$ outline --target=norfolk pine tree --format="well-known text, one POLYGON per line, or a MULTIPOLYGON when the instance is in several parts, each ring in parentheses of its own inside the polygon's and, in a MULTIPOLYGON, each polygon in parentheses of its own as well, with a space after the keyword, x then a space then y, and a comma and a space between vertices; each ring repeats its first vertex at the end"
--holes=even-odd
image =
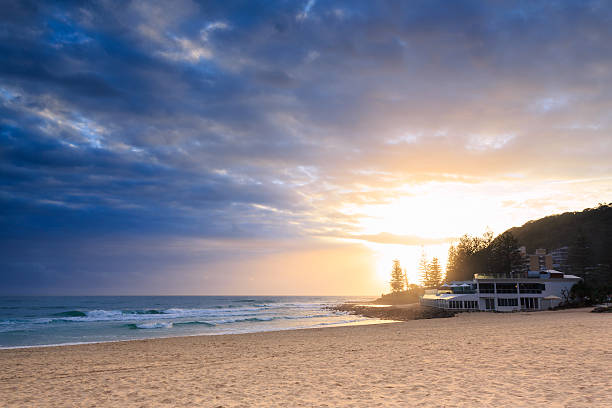
POLYGON ((430 279, 429 276, 429 269, 426 255, 424 250, 423 249, 421 256, 418 269, 420 277, 421 282, 424 287, 427 287, 430 279))
POLYGON ((428 266, 428 281, 426 286, 430 288, 437 288, 441 284, 442 280, 442 271, 437 257, 433 257, 432 261, 428 266))
POLYGON ((448 282, 454 279, 454 278, 456 274, 456 256, 457 258, 456 251, 454 245, 451 244, 448 251, 448 258, 446 268, 446 273, 445 280, 448 282))
POLYGON ((393 293, 401 292, 404 288, 404 276, 400 264, 399 260, 393 260, 393 264, 391 274, 391 279, 390 283, 391 287, 393 293))

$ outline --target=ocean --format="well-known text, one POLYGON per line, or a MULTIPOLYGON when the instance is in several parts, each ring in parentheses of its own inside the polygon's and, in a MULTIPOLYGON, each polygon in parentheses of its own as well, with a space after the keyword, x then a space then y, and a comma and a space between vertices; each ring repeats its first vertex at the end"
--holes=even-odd
POLYGON ((361 302, 374 299, 366 297, 307 297, 287 296, 283 297, 197 296, 62 296, 18 297, 0 297, 0 348, 6 348, 116 341, 180 336, 229 334, 322 327, 380 323, 380 320, 351 315, 326 309, 327 306, 345 302, 361 302))

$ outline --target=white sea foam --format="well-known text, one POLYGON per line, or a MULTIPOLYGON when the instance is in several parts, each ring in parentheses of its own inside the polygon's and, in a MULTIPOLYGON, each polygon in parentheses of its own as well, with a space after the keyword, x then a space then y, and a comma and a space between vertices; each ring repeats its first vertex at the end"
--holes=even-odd
POLYGON ((135 327, 139 329, 150 329, 165 328, 165 329, 174 327, 172 322, 147 322, 145 323, 136 324, 135 327))
POLYGON ((84 316, 60 316, 53 318, 44 318, 9 320, 0 321, 0 332, 13 330, 16 325, 45 324, 67 322, 83 322, 140 321, 144 322, 190 318, 203 318, 216 324, 244 322, 261 322, 281 319, 294 320, 339 316, 337 312, 322 314, 301 314, 306 310, 302 310, 298 314, 294 315, 278 312, 246 310, 236 311, 223 311, 207 309, 169 309, 159 313, 129 312, 118 310, 106 310, 98 309, 90 311, 83 312, 84 316))
POLYGON ((111 310, 95 310, 82 312, 83 316, 63 315, 59 315, 54 318, 42 318, 30 320, 29 323, 71 322, 92 322, 115 321, 144 321, 179 318, 194 318, 201 317, 205 318, 212 317, 255 316, 266 312, 259 309, 253 308, 231 309, 187 309, 173 308, 161 311, 133 311, 111 310))
POLYGON ((0 347, 23 344, 68 343, 78 343, 82 339, 87 342, 112 338, 116 340, 161 337, 172 335, 209 335, 229 333, 241 333, 352 324, 361 324, 354 317, 324 309, 327 302, 315 297, 311 302, 304 302, 300 299, 247 299, 243 300, 221 299, 217 302, 210 302, 206 297, 199 303, 190 299, 161 298, 143 302, 140 298, 120 298, 113 302, 103 299, 92 298, 82 303, 73 299, 61 306, 53 305, 53 299, 35 300, 42 304, 20 313, 11 312, 0 320, 0 347))

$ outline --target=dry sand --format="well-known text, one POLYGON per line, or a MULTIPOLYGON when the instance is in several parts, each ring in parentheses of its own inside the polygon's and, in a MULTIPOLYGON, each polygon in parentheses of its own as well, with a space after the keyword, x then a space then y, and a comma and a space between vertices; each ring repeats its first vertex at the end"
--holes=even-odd
POLYGON ((351 406, 356 407, 399 406, 555 406, 612 407, 612 314, 595 314, 582 310, 507 314, 473 313, 450 318, 365 326, 302 330, 238 335, 189 337, 114 343, 26 349, 0 350, 0 406, 98 406, 115 407, 138 406, 270 407, 275 406, 351 406))

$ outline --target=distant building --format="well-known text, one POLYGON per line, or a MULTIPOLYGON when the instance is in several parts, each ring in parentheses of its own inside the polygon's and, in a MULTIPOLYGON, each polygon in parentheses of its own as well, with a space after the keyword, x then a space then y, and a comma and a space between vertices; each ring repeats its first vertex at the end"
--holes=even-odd
POLYGON ((569 251, 569 247, 565 246, 552 250, 550 253, 552 257, 553 263, 553 269, 558 270, 564 272, 570 272, 568 262, 569 251))
POLYGON ((523 246, 519 248, 521 260, 516 266, 514 266, 512 271, 514 276, 536 275, 540 272, 551 270, 556 270, 552 253, 548 254, 546 249, 542 248, 536 249, 534 254, 527 254, 526 248, 523 246))
POLYGON ((553 262, 552 255, 546 253, 546 249, 540 248, 535 250, 535 254, 529 255, 529 272, 542 271, 553 269, 553 262))
MULTIPOLYGON (((555 270, 538 271, 537 275, 532 269, 526 277, 506 277, 475 274, 473 281, 453 282, 442 286, 442 289, 427 290, 420 300, 421 304, 445 309, 467 311, 471 310, 508 312, 522 310, 545 310, 559 305, 569 293, 572 286, 581 280, 578 276, 567 275, 555 270)), ((543 255, 536 252, 536 256, 543 255)), ((548 261, 544 258, 544 265, 548 261)), ((540 264, 538 258, 538 269, 540 264)))

